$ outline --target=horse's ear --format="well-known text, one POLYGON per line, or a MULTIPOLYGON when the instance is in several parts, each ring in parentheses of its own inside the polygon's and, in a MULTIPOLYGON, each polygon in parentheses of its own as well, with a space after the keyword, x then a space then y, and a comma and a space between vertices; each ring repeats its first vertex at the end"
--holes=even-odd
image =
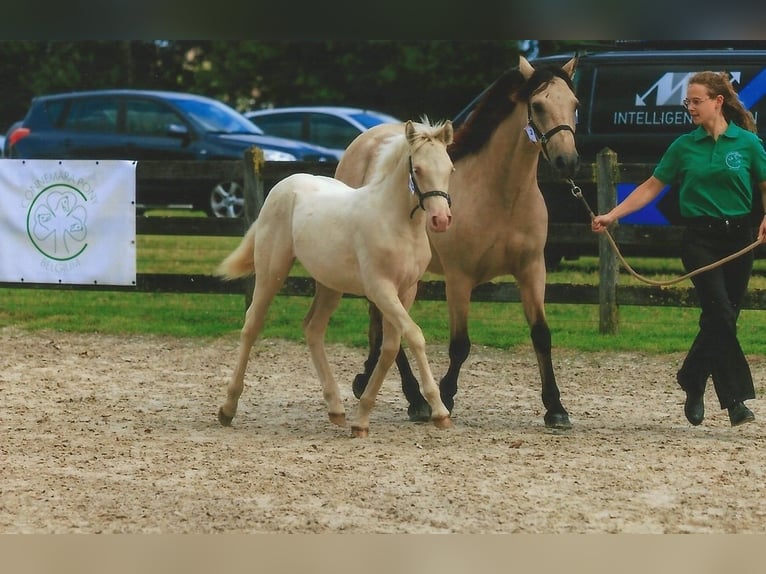
POLYGON ((525 57, 519 55, 519 69, 526 81, 534 74, 534 69, 525 57))
POLYGON ((414 144, 416 136, 415 127, 411 119, 406 121, 405 128, 405 132, 407 141, 410 145, 414 144))
POLYGON ((454 134, 454 129, 451 121, 447 119, 441 131, 441 138, 445 145, 449 145, 452 143, 454 134))
POLYGON ((573 77, 579 57, 575 56, 570 59, 570 61, 565 64, 562 68, 568 75, 571 79, 573 77))

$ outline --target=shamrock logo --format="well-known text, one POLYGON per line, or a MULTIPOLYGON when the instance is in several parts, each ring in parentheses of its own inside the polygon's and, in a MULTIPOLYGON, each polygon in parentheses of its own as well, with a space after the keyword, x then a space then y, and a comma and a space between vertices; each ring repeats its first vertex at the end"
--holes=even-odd
POLYGON ((87 211, 81 202, 87 201, 84 195, 74 187, 62 184, 56 184, 42 190, 32 203, 28 214, 27 227, 28 236, 39 251, 49 258, 61 261, 73 259, 82 253, 87 246, 85 242, 87 234, 87 211))

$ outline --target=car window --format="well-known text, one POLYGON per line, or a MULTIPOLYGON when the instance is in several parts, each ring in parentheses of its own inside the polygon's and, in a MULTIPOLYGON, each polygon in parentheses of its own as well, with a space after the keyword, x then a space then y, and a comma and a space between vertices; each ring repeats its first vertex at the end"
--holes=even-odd
POLYGON ((132 134, 162 136, 167 135, 168 131, 168 127, 172 124, 184 124, 179 115, 163 103, 149 100, 130 99, 126 101, 125 111, 126 115, 126 131, 132 134))
POLYGON ((355 137, 359 135, 360 131, 349 123, 339 118, 325 114, 309 114, 309 132, 308 141, 325 147, 334 148, 345 149, 355 137))
POLYGON ((51 125, 60 126, 63 119, 62 114, 65 108, 66 100, 60 99, 56 99, 46 103, 44 109, 49 121, 51 125))
POLYGON ((303 113, 276 113, 253 117, 252 121, 268 134, 289 139, 299 140, 303 140, 307 137, 303 131, 303 113))
POLYGON ((88 98, 73 100, 68 114, 63 123, 64 128, 80 131, 102 132, 111 133, 117 131, 118 102, 114 99, 108 98, 88 98))

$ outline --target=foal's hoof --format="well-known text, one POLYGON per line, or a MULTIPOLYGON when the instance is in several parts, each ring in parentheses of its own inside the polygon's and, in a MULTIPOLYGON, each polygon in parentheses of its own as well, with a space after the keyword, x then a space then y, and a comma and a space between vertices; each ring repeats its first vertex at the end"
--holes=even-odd
POLYGON ((340 427, 346 427, 346 422, 345 413, 328 413, 329 418, 330 422, 340 427))
POLYGON ((566 412, 560 413, 553 413, 547 412, 544 418, 545 426, 548 428, 563 430, 571 429, 572 426, 567 413, 566 412))
POLYGON ((452 422, 450 416, 444 416, 446 417, 434 418, 432 421, 435 426, 440 429, 446 429, 452 427, 452 422))
POLYGON ((352 426, 352 436, 355 438, 367 438, 369 435, 369 428, 365 428, 357 426, 352 426))
POLYGON ((218 413, 218 419, 221 425, 226 426, 231 426, 231 424, 233 420, 233 416, 229 416, 224 413, 222 407, 220 407, 218 413))

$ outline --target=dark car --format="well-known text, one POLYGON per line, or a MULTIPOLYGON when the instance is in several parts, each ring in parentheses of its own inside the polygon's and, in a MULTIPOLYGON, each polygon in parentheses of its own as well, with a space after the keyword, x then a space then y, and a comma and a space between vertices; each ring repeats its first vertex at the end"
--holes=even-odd
MULTIPOLYGON (((766 71, 766 49, 740 48, 707 49, 626 49, 580 54, 574 79, 580 105, 575 137, 582 167, 594 163, 598 152, 605 148, 616 151, 618 162, 656 164, 672 141, 681 134, 694 129, 691 118, 682 103, 690 75, 702 70, 727 71, 743 103, 755 115, 761 139, 766 140, 766 71)), ((550 223, 589 223, 588 215, 581 202, 572 195, 568 183, 541 183, 541 189, 547 205, 550 223)), ((621 224, 668 225, 669 220, 658 204, 669 190, 669 185, 658 198, 645 208, 622 219, 621 224)), ((550 248, 546 252, 546 260, 552 266, 563 257, 575 257, 581 254, 576 246, 564 247, 558 246, 554 254, 550 248)), ((574 54, 570 53, 530 60, 533 66, 566 63, 574 54)), ((593 210, 598 206, 595 184, 582 183, 582 191, 593 210)), ((623 181, 617 185, 618 201, 623 199, 641 182, 623 181)), ((470 111, 471 105, 455 118, 455 123, 462 121, 470 111)), ((547 169, 542 161, 540 169, 547 169)))
MULTIPOLYGON (((268 136, 237 111, 217 100, 192 94, 162 91, 130 90, 101 90, 40 96, 33 99, 26 117, 8 130, 5 145, 6 157, 28 159, 218 160, 227 159, 242 159, 245 150, 253 146, 261 147, 266 161, 336 161, 335 155, 329 150, 303 142, 268 136)), ((137 203, 140 210, 150 207, 183 206, 203 210, 213 216, 242 216, 242 182, 198 181, 191 188, 187 181, 175 186, 164 180, 156 183, 148 182, 137 189, 137 203)))

